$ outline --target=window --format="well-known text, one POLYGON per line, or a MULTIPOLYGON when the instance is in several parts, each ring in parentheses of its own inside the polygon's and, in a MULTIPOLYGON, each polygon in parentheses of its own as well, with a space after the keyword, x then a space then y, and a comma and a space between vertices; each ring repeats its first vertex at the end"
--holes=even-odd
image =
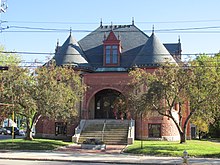
POLYGON ((67 123, 61 122, 55 122, 55 134, 56 136, 60 134, 62 135, 66 135, 67 131, 67 123))
POLYGON ((114 64, 112 65, 118 64, 118 46, 116 45, 109 45, 105 46, 105 64, 108 64, 106 65, 111 64, 109 65, 114 64))
POLYGON ((149 137, 154 138, 160 138, 161 136, 161 124, 150 124, 148 125, 149 137))
POLYGON ((118 46, 112 46, 112 62, 113 64, 117 64, 118 62, 118 46))
POLYGON ((110 64, 111 62, 111 46, 106 46, 106 64, 110 64))

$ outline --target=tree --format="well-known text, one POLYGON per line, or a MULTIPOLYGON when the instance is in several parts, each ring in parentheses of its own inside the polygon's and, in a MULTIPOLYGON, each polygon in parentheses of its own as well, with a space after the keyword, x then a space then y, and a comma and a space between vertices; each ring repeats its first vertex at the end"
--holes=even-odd
POLYGON ((215 90, 220 86, 217 82, 219 78, 214 69, 204 65, 209 65, 206 62, 202 63, 197 58, 197 61, 193 61, 190 67, 183 67, 170 65, 168 64, 156 69, 154 73, 147 73, 143 70, 137 69, 131 72, 130 75, 133 76, 133 80, 134 85, 140 88, 142 85, 147 86, 147 90, 141 93, 141 101, 145 108, 138 108, 138 111, 157 111, 160 115, 165 116, 173 120, 179 132, 180 136, 180 143, 186 142, 186 132, 189 121, 194 114, 199 112, 204 115, 212 113, 210 103, 216 102, 215 98, 219 98, 219 93, 215 90), (184 104, 190 101, 190 112, 185 108, 184 104), (174 107, 178 105, 179 108, 175 109, 174 107), (178 114, 178 118, 175 117, 177 113, 178 114))
POLYGON ((120 94, 118 94, 118 95, 114 101, 113 104, 113 108, 114 106, 113 111, 115 119, 119 119, 118 118, 122 119, 127 118, 128 113, 127 108, 126 100, 124 95, 120 94))
MULTIPOLYGON (((4 90, 2 94, 2 100, 3 98, 5 103, 6 102, 11 104, 14 106, 5 107, 3 111, 12 114, 12 112, 14 112, 18 115, 24 116, 26 119, 26 124, 27 122, 28 123, 32 115, 34 114, 37 109, 36 102, 32 96, 35 90, 35 84, 31 75, 30 77, 30 70, 26 68, 22 68, 17 66, 10 66, 8 72, 6 72, 3 76, 4 81, 3 82, 4 86, 4 90)), ((28 136, 28 131, 29 129, 28 124, 27 125, 27 134, 28 136)))
POLYGON ((20 62, 20 57, 16 54, 12 54, 7 52, 4 47, 0 45, 0 104, 1 112, 1 116, 0 120, 2 120, 7 117, 11 115, 12 114, 6 113, 3 111, 6 106, 12 106, 11 102, 5 101, 5 100, 2 96, 5 89, 4 88, 3 82, 4 80, 3 75, 7 73, 8 72, 8 68, 12 66, 18 66, 20 62))
MULTIPOLYGON (((46 66, 39 68, 34 72, 31 72, 29 69, 17 67, 11 67, 8 73, 4 75, 4 85, 6 90, 4 90, 3 98, 8 101, 13 102, 15 112, 20 115, 26 118, 27 131, 26 138, 28 140, 32 140, 32 128, 38 121, 41 116, 44 116, 51 119, 57 119, 66 121, 72 117, 76 117, 77 113, 77 104, 82 95, 84 90, 84 86, 81 82, 79 74, 76 72, 74 72, 72 68, 64 67, 55 67, 55 65, 47 67, 46 66)), ((8 109, 12 109, 9 106, 8 109)))
POLYGON ((209 121, 208 117, 207 117, 203 115, 199 115, 195 113, 192 117, 192 121, 191 121, 195 126, 196 124, 196 132, 198 133, 199 139, 201 139, 203 135, 207 134, 209 131, 209 121))
POLYGON ((193 110, 195 113, 192 117, 192 122, 196 125, 199 130, 199 132, 209 132, 209 125, 214 124, 216 121, 217 117, 219 113, 219 100, 220 92, 219 88, 220 86, 219 79, 220 77, 218 57, 220 55, 216 55, 213 57, 211 57, 207 55, 201 55, 191 62, 191 64, 194 68, 194 83, 190 83, 190 89, 188 93, 191 99, 190 103, 191 107, 190 107, 192 112, 193 110))
POLYGON ((16 54, 8 53, 10 52, 5 51, 5 48, 4 47, 0 45, 0 66, 6 66, 19 65, 20 61, 20 56, 16 54))
POLYGON ((209 125, 209 134, 211 137, 218 138, 220 137, 220 116, 216 116, 214 123, 209 125))

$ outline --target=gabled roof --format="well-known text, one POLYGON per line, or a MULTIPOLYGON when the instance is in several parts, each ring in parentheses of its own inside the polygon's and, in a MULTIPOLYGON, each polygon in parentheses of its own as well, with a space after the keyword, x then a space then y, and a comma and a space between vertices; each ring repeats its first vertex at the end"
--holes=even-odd
POLYGON ((121 53, 120 66, 117 67, 120 67, 129 68, 131 65, 136 56, 148 39, 149 37, 135 26, 136 25, 113 25, 109 26, 101 26, 79 41, 79 44, 84 52, 86 57, 88 61, 93 67, 98 68, 103 67, 103 45, 104 35, 108 36, 111 31, 113 31, 115 35, 120 37, 118 37, 121 42, 121 46, 122 48, 121 53))
POLYGON ((57 51, 55 54, 55 56, 54 58, 56 62, 56 65, 69 65, 81 67, 88 67, 89 65, 89 64, 85 58, 84 54, 82 50, 73 36, 70 34, 69 36, 62 46, 57 48, 59 49, 57 51))
POLYGON ((113 41, 117 41, 118 40, 113 31, 111 31, 108 36, 106 40, 104 41, 109 41, 109 42, 113 41))
POLYGON ((168 62, 177 64, 176 63, 176 61, 174 59, 165 47, 160 41, 157 36, 153 33, 152 34, 140 51, 135 59, 133 63, 133 65, 140 66, 156 66, 162 63, 168 62))

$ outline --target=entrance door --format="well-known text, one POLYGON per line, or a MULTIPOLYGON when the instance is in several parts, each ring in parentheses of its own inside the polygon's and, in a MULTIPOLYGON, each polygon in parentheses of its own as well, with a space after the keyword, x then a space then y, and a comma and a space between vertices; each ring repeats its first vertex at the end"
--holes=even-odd
POLYGON ((120 92, 114 90, 108 89, 107 90, 103 90, 99 92, 95 95, 95 118, 98 119, 115 119, 114 104, 116 99, 121 95, 120 92))

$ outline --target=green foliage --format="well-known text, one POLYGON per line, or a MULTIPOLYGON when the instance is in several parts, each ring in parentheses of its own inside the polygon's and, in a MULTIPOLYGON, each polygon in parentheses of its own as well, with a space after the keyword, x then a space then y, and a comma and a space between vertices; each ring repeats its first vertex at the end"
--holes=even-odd
POLYGON ((130 109, 133 109, 133 113, 138 116, 142 116, 143 115, 147 116, 149 113, 150 108, 151 110, 151 106, 146 100, 146 95, 144 95, 146 91, 141 91, 141 87, 143 89, 144 86, 147 86, 148 80, 152 78, 150 74, 145 72, 144 70, 136 68, 136 69, 130 72, 129 71, 129 76, 133 78, 132 79, 131 83, 127 84, 134 90, 129 91, 131 90, 127 91, 131 93, 127 94, 129 95, 128 102, 130 109))
MULTIPOLYGON (((24 108, 34 106, 33 100, 31 97, 32 89, 29 82, 29 71, 26 69, 15 66, 11 66, 10 68, 9 66, 9 70, 1 74, 1 78, 3 87, 3 89, 1 93, 0 102, 6 103, 9 104, 13 104, 14 106, 5 107, 3 108, 4 112, 8 112, 10 115, 14 109, 19 109, 19 113, 23 113, 24 108)), ((26 115, 26 111, 24 114, 26 115)))
POLYGON ((59 147, 66 146, 70 144, 70 143, 57 140, 52 140, 40 139, 36 139, 31 141, 27 141, 22 139, 13 139, 8 140, 1 140, 0 143, 0 150, 53 150, 59 147))
POLYGON ((204 118, 198 117, 197 119, 192 122, 192 123, 196 125, 196 129, 200 131, 198 132, 202 132, 207 133, 209 130, 209 123, 205 122, 206 121, 202 119, 204 118))
POLYGON ((200 132, 201 131, 207 133, 209 130, 209 125, 215 123, 219 115, 219 110, 220 104, 219 106, 220 88, 220 82, 219 84, 220 78, 219 66, 220 67, 219 55, 213 56, 215 57, 210 57, 206 55, 201 55, 196 58, 196 60, 192 61, 191 64, 194 68, 193 70, 194 74, 193 74, 195 78, 193 79, 197 80, 190 84, 190 88, 193 89, 189 94, 191 98, 190 104, 191 106, 191 111, 194 111, 195 113, 192 117, 192 122, 196 125, 200 132))
POLYGON ((156 112, 162 116, 166 116, 172 119, 177 127, 179 131, 181 138, 181 142, 185 141, 186 126, 188 121, 185 122, 182 128, 182 118, 188 114, 187 109, 182 108, 182 107, 175 111, 175 104, 181 105, 180 106, 186 102, 187 94, 186 90, 188 85, 188 78, 191 73, 187 70, 181 67, 174 65, 165 64, 165 65, 157 69, 152 73, 146 73, 146 71, 141 69, 136 69, 129 74, 133 77, 133 82, 137 89, 142 89, 146 88, 146 90, 141 90, 137 93, 136 97, 130 97, 134 100, 133 98, 139 98, 135 101, 138 103, 137 112, 143 114, 150 113, 150 112, 154 113, 156 112), (178 117, 176 117, 177 115, 178 113, 178 117))
POLYGON ((22 68, 17 66, 11 66, 8 71, 1 74, 2 86, 2 91, 0 94, 0 102, 8 103, 15 105, 2 108, 1 114, 3 112, 5 116, 10 115, 14 110, 15 113, 25 117, 26 118, 27 134, 27 139, 32 139, 31 131, 33 126, 36 124, 41 116, 44 116, 53 120, 60 120, 67 121, 71 122, 72 119, 77 116, 77 104, 81 98, 85 88, 78 73, 74 72, 72 68, 64 67, 55 67, 53 64, 48 67, 43 67, 39 68, 34 72, 26 68, 22 68))
MULTIPOLYGON (((161 115, 166 116, 172 119, 180 132, 181 142, 185 142, 186 138, 186 128, 188 123, 190 119, 193 119, 196 124, 205 119, 206 126, 211 123, 215 122, 215 117, 219 112, 220 103, 219 99, 220 95, 220 72, 218 68, 220 65, 218 61, 218 54, 214 57, 209 57, 205 55, 200 55, 194 60, 189 63, 189 66, 178 66, 174 65, 166 64, 153 71, 154 72, 147 73, 147 70, 141 69, 136 69, 130 72, 133 79, 132 84, 134 86, 135 90, 131 95, 130 99, 134 104, 135 109, 137 114, 141 113, 142 114, 148 112, 156 111, 161 115), (190 113, 184 105, 189 101, 190 103, 190 113), (179 105, 179 108, 175 110, 175 105, 179 105), (184 116, 187 120, 182 121, 184 116), (175 118, 176 114, 178 114, 178 118, 175 118)), ((203 125, 203 129, 206 127, 203 125)))
POLYGON ((209 125, 209 134, 207 134, 213 138, 220 138, 220 116, 216 116, 215 118, 215 122, 214 123, 209 125))
POLYGON ((66 120, 76 116, 77 114, 77 107, 76 105, 79 101, 80 100, 85 89, 81 82, 81 79, 78 73, 74 72, 71 68, 65 67, 60 67, 50 66, 49 68, 45 67, 42 67, 36 70, 36 75, 35 77, 37 84, 35 91, 35 100, 37 100, 37 104, 38 108, 42 115, 53 118, 54 119, 59 119, 66 120), (53 111, 50 110, 53 109, 53 111))
POLYGON ((208 157, 206 158, 213 157, 220 158, 220 143, 216 142, 205 141, 193 140, 189 140, 188 143, 184 144, 180 144, 177 142, 157 141, 143 141, 143 149, 141 149, 141 141, 137 141, 132 145, 128 146, 125 151, 125 152, 135 154, 140 154, 158 156, 167 156, 182 157, 183 155, 183 151, 187 151, 189 155, 189 157, 208 157))
POLYGON ((0 45, 0 62, 0 66, 9 66, 7 65, 11 66, 14 65, 18 65, 21 59, 19 58, 21 57, 16 54, 6 53, 1 53, 1 52, 5 52, 5 48, 4 47, 0 45))

